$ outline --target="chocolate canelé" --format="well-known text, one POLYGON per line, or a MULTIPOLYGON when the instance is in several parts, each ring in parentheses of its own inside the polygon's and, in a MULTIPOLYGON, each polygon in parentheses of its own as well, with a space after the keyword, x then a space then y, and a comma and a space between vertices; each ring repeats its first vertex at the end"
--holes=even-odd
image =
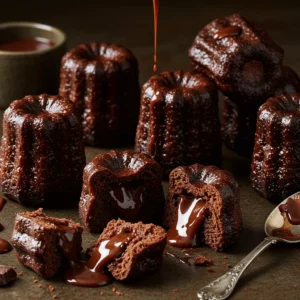
POLYGON ((58 274, 59 270, 65 265, 67 266, 72 261, 77 261, 82 249, 81 245, 83 228, 79 224, 67 219, 61 219, 49 217, 44 214, 42 209, 38 209, 37 211, 31 212, 18 213, 15 220, 12 236, 12 244, 15 250, 18 261, 28 267, 44 278, 51 278, 58 274))
POLYGON ((219 164, 221 160, 221 145, 220 124, 218 114, 218 94, 217 89, 213 82, 203 75, 180 71, 174 72, 164 72, 159 75, 152 76, 143 86, 141 100, 141 107, 136 136, 135 151, 145 153, 154 158, 162 167, 166 176, 174 168, 183 165, 189 165, 193 163, 214 164, 219 164))
POLYGON ((19 202, 25 205, 32 205, 41 207, 50 206, 72 206, 79 202, 82 183, 82 173, 85 163, 85 156, 81 125, 77 117, 75 108, 72 102, 62 97, 43 94, 36 96, 27 96, 22 99, 13 101, 4 113, 3 130, 0 153, 0 180, 1 190, 5 197, 19 202))
POLYGON ((279 203, 287 197, 300 190, 300 173, 297 171, 300 167, 300 113, 300 94, 290 94, 288 95, 283 95, 271 98, 261 106, 258 112, 254 148, 251 169, 251 179, 254 189, 265 198, 274 202, 279 203))
POLYGON ((162 171, 159 165, 151 158, 145 154, 135 153, 131 150, 120 152, 113 150, 105 154, 99 154, 85 167, 83 178, 83 186, 81 198, 79 205, 79 215, 89 231, 94 232, 101 232, 110 220, 120 218, 126 221, 134 222, 141 221, 145 223, 151 222, 157 224, 161 224, 164 207, 164 196, 161 181, 162 175, 162 171))
POLYGON ((168 195, 166 203, 164 223, 166 227, 170 228, 167 234, 167 242, 177 247, 191 247, 203 244, 207 245, 217 251, 221 251, 236 241, 242 229, 242 218, 240 206, 239 191, 238 185, 236 181, 230 173, 213 166, 209 166, 205 167, 199 164, 195 164, 187 167, 179 167, 173 170, 170 174, 170 178, 168 195))
POLYGON ((105 147, 116 147, 134 143, 134 136, 137 123, 139 108, 140 89, 138 79, 138 61, 131 51, 122 46, 105 43, 92 43, 88 44, 82 44, 66 53, 62 60, 61 67, 59 94, 73 101, 81 118, 82 122, 85 143, 89 145, 95 145, 105 147))
POLYGON ((203 28, 196 37, 192 46, 189 51, 189 55, 191 63, 191 70, 204 73, 210 78, 215 81, 219 89, 234 102, 244 99, 252 103, 261 103, 269 97, 274 95, 274 91, 281 77, 281 69, 284 52, 268 35, 261 27, 237 14, 220 18, 214 20, 203 28))

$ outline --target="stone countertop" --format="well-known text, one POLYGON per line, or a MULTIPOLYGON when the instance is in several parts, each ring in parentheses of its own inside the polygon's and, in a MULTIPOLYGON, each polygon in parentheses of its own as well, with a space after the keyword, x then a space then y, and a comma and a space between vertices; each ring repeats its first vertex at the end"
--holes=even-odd
MULTIPOLYGON (((140 280, 128 283, 117 283, 101 288, 78 288, 58 280, 46 281, 39 278, 36 274, 20 265, 16 260, 13 252, 0 256, 0 264, 16 265, 18 273, 23 271, 23 275, 12 285, 0 288, 0 299, 52 299, 53 293, 60 299, 110 299, 117 296, 112 291, 113 286, 122 292, 125 299, 196 299, 196 291, 228 270, 222 263, 224 255, 228 256, 227 262, 233 266, 254 248, 264 237, 264 222, 274 205, 257 195, 251 187, 249 180, 249 161, 235 155, 228 150, 224 150, 223 168, 231 171, 239 182, 241 190, 241 203, 244 220, 244 229, 240 240, 224 254, 215 252, 205 247, 200 247, 198 252, 215 260, 214 272, 208 272, 205 267, 189 267, 170 257, 166 257, 163 265, 159 271, 140 280), (55 291, 51 294, 48 289, 49 284, 55 287, 55 291), (41 288, 33 283, 34 277, 40 282, 41 288)), ((132 50, 140 60, 140 82, 144 83, 152 74, 153 32, 152 0, 144 0, 80 1, 8 1, 0 7, 0 21, 33 21, 50 24, 62 28, 67 34, 70 47, 86 42, 101 40, 123 44, 132 50)), ((158 42, 158 71, 188 68, 187 50, 190 46, 195 35, 205 24, 216 17, 237 12, 258 22, 267 29, 269 33, 286 51, 285 62, 300 73, 300 43, 299 37, 300 19, 299 15, 300 3, 291 0, 281 1, 261 1, 256 0, 234 1, 198 1, 161 0, 158 42)), ((300 266, 299 245, 278 244, 265 251, 250 265, 230 299, 300 299, 300 266)), ((16 203, 8 202, 0 216, 0 221, 6 228, 0 235, 4 238, 10 239, 15 213, 27 209, 16 203)), ((79 222, 77 210, 45 210, 48 214, 58 217, 67 217, 79 222)), ((84 232, 84 249, 91 244, 98 236, 84 232)), ((97 154, 105 150, 87 147, 86 152, 88 161, 97 154)), ((165 191, 168 183, 164 183, 165 191)))

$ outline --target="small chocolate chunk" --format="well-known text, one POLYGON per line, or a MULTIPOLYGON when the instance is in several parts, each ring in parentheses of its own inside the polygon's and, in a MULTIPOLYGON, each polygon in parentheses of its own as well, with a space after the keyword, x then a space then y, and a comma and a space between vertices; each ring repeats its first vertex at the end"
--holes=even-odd
POLYGON ((17 274, 13 268, 13 267, 2 265, 0 265, 0 286, 6 285, 11 282, 15 280, 17 278, 17 274))
POLYGON ((206 266, 213 265, 213 260, 209 259, 202 255, 199 255, 194 258, 194 265, 199 266, 206 266))

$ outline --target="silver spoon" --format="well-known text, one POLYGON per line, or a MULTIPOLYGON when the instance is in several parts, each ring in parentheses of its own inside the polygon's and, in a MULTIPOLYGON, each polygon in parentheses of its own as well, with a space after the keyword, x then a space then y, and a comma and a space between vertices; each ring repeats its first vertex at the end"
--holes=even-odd
MULTIPOLYGON (((280 203, 271 213, 267 219, 265 225, 265 232, 267 236, 263 241, 242 260, 234 267, 229 271, 208 285, 200 289, 197 293, 198 299, 203 300, 221 300, 226 299, 230 296, 234 289, 239 279, 243 273, 249 265, 257 256, 271 245, 275 244, 279 241, 289 243, 296 243, 300 242, 300 236, 298 240, 289 240, 287 235, 285 238, 281 237, 275 237, 273 234, 273 230, 282 228, 284 223, 284 219, 279 209, 279 205, 283 204, 290 198, 296 199, 300 197, 300 192, 297 192, 280 203)), ((294 235, 300 234, 300 226, 291 225, 290 229, 294 235)))

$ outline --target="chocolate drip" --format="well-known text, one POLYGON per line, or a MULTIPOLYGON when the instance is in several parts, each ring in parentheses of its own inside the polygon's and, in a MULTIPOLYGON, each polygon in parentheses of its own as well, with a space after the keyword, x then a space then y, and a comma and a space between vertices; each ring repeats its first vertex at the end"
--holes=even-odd
POLYGON ((55 43, 47 39, 43 38, 35 37, 37 38, 25 38, 6 41, 4 41, 0 42, 0 51, 14 51, 12 52, 34 51, 47 49, 55 46, 55 43))
POLYGON ((135 222, 140 221, 142 217, 140 213, 141 207, 144 202, 144 196, 145 188, 142 186, 133 187, 129 187, 115 186, 110 192, 111 199, 111 204, 114 206, 118 213, 120 218, 127 221, 131 222, 135 222))
POLYGON ((218 30, 216 34, 214 35, 214 39, 217 40, 218 40, 222 39, 226 37, 230 37, 240 35, 240 34, 242 30, 239 26, 229 26, 218 30))
POLYGON ((1 197, 0 198, 0 213, 2 211, 6 203, 7 202, 5 198, 1 197))
POLYGON ((197 237, 197 233, 199 229, 203 222, 207 212, 206 202, 200 198, 195 197, 192 195, 182 195, 179 200, 179 201, 176 219, 167 234, 167 239, 168 243, 176 247, 180 247, 185 248, 194 246, 198 245, 197 237))
POLYGON ((59 239, 58 244, 60 247, 66 258, 70 261, 75 261, 77 260, 79 256, 77 244, 75 243, 74 242, 74 238, 75 230, 70 228, 66 226, 64 229, 65 229, 65 231, 59 233, 59 239))
POLYGON ((282 215, 284 212, 290 224, 295 225, 300 225, 300 198, 295 199, 291 198, 289 198, 286 202, 286 203, 279 206, 279 209, 282 215))
POLYGON ((157 31, 158 23, 159 5, 159 0, 153 0, 153 4, 154 18, 154 60, 153 71, 156 72, 157 72, 157 31))
POLYGON ((12 247, 9 242, 1 238, 0 239, 0 254, 3 254, 8 252, 12 250, 12 247))
POLYGON ((73 285, 85 287, 94 287, 106 285, 110 283, 112 279, 108 275, 104 273, 105 267, 122 253, 127 245, 132 240, 134 236, 129 233, 120 233, 109 240, 105 240, 100 243, 98 247, 93 253, 90 258, 87 262, 75 262, 71 268, 67 272, 65 276, 66 281, 73 285))
POLYGON ((288 199, 285 204, 280 204, 279 209, 284 218, 284 223, 282 227, 278 229, 274 229, 272 232, 273 235, 277 237, 282 238, 289 240, 299 240, 300 238, 300 234, 294 234, 291 229, 291 225, 300 225, 300 198, 288 198, 288 199))

